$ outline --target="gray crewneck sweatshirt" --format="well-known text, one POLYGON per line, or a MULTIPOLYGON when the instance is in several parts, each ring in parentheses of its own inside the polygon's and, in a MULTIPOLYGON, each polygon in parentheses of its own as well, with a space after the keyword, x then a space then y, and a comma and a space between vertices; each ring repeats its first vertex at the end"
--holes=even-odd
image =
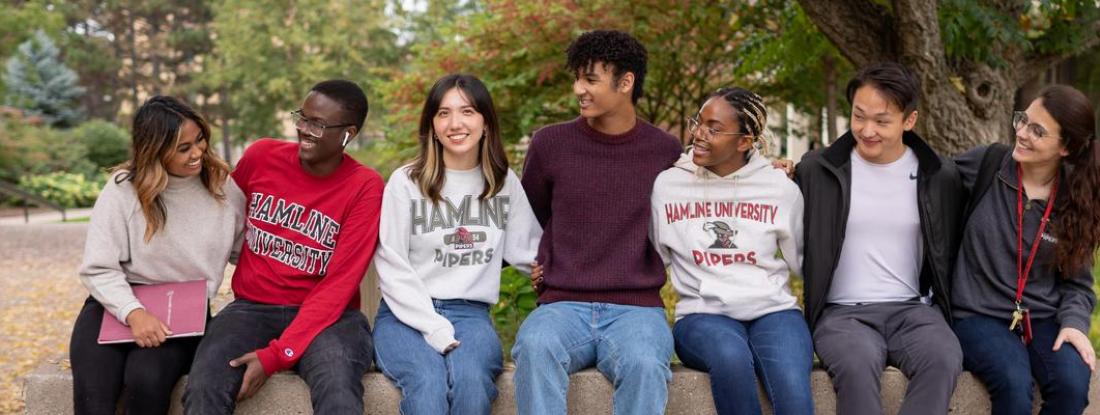
POLYGON ((199 177, 169 177, 169 183, 162 195, 167 220, 163 228, 148 242, 144 240, 146 221, 131 182, 116 180, 125 172, 118 172, 108 179, 94 206, 88 230, 83 261, 78 271, 80 279, 92 296, 123 323, 130 312, 143 306, 133 294, 130 284, 147 284, 205 279, 207 283, 207 295, 212 298, 223 280, 225 264, 240 250, 243 220, 245 197, 233 180, 227 179, 223 187, 226 198, 220 202, 207 191, 199 177))
MULTIPOLYGON (((1016 163, 1007 155, 988 189, 980 200, 966 225, 952 283, 951 299, 954 318, 962 319, 978 315, 1009 320, 1014 309, 1015 292, 1017 287, 1017 178, 1016 163)), ((1088 266, 1065 274, 1051 266, 1057 242, 1050 229, 1057 223, 1052 213, 1024 290, 1023 306, 1029 308, 1033 319, 1055 318, 1062 328, 1071 327, 1088 334, 1090 325, 1090 315, 1096 303, 1096 297, 1092 289, 1091 260, 1088 266)), ((982 146, 958 156, 956 162, 965 186, 970 190, 975 184, 981 161, 988 147, 982 146)), ((1030 251, 1041 218, 1046 207, 1046 201, 1032 201, 1023 216, 1024 261, 1030 251)), ((1060 185, 1055 203, 1060 205, 1069 199, 1068 187, 1060 185)), ((1060 182, 1065 183, 1064 173, 1060 182)))

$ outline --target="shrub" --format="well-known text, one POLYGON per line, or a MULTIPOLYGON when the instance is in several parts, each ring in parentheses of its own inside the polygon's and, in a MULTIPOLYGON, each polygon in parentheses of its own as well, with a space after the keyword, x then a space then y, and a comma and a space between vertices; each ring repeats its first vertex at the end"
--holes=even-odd
POLYGON ((94 120, 82 124, 71 131, 73 142, 81 143, 86 150, 86 159, 100 169, 114 166, 123 162, 129 158, 130 144, 130 136, 126 130, 112 123, 100 120, 94 120))
POLYGON ((97 174, 96 166, 86 159, 87 149, 83 143, 74 141, 63 131, 43 126, 32 125, 16 120, 0 120, 0 180, 15 182, 22 176, 43 174, 53 172, 66 172, 82 174, 91 177, 97 174))
POLYGON ((502 270, 499 300, 492 309, 492 318, 501 340, 506 360, 510 360, 510 351, 521 323, 536 306, 537 295, 531 286, 529 276, 511 267, 502 270))
POLYGON ((101 174, 90 180, 81 174, 61 172, 55 172, 46 174, 22 176, 19 181, 19 186, 30 192, 45 198, 66 208, 83 207, 88 207, 93 205, 107 178, 105 174, 101 174))

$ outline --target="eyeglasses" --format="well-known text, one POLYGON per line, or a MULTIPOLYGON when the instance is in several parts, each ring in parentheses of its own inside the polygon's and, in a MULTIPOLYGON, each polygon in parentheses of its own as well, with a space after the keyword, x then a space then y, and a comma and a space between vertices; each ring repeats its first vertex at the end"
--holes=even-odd
POLYGON ((297 129, 315 138, 320 138, 326 129, 346 127, 356 125, 352 123, 327 126, 318 121, 307 118, 306 117, 301 109, 299 109, 290 113, 294 124, 297 129))
POLYGON ((703 126, 699 120, 693 117, 694 118, 688 118, 689 126, 689 130, 692 135, 697 138, 701 138, 705 135, 706 138, 712 138, 718 136, 727 136, 738 137, 750 134, 743 133, 727 132, 720 131, 710 127, 703 126))
MULTIPOLYGON (((1029 119, 1026 113, 1022 111, 1015 111, 1013 114, 1013 126, 1018 132, 1023 128, 1030 138, 1038 141, 1053 136, 1049 136, 1045 128, 1038 124, 1034 123, 1029 123, 1029 119)), ((1057 139, 1060 137, 1055 137, 1053 138, 1057 139)))

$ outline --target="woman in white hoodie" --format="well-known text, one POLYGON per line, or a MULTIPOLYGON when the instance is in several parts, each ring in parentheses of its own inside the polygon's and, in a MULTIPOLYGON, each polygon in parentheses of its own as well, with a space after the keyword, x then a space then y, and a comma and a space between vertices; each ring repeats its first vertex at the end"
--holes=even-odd
POLYGON ((422 112, 419 130, 419 152, 414 162, 393 172, 384 192, 377 254, 374 259, 384 300, 376 317, 374 338, 377 364, 404 394, 400 406, 401 414, 489 414, 496 395, 495 380, 502 369, 502 348, 489 316, 489 306, 498 300, 502 259, 529 273, 542 233, 517 176, 508 168, 492 99, 484 84, 472 75, 454 74, 441 78, 430 91, 422 112))
POLYGON ((757 379, 762 383, 777 414, 809 414, 813 412, 810 384, 813 351, 810 333, 797 303, 788 286, 789 272, 800 269, 803 237, 802 232, 803 198, 797 186, 755 149, 766 127, 766 109, 760 96, 742 88, 723 88, 710 95, 691 124, 692 147, 675 165, 658 176, 653 189, 651 239, 671 271, 672 282, 679 295, 674 332, 676 352, 686 366, 709 373, 716 407, 720 414, 760 414, 761 406, 757 396, 757 379))

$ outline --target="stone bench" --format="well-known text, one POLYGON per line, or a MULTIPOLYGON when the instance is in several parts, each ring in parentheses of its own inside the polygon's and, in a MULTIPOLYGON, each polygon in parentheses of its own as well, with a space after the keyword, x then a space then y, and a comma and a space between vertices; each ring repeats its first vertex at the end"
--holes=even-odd
MULTIPOLYGON (((23 391, 27 415, 72 414, 72 378, 69 370, 47 362, 25 377, 23 391)), ((257 395, 238 406, 237 414, 310 414, 311 410, 308 388, 300 378, 290 373, 282 373, 272 377, 257 395)), ((680 415, 711 414, 715 413, 707 374, 674 365, 666 413, 680 415)), ((589 369, 572 375, 568 400, 569 414, 612 414, 612 386, 603 376, 594 370, 589 369)), ((397 414, 401 394, 381 373, 373 372, 364 377, 366 414, 377 415, 397 414)), ((960 378, 951 403, 951 412, 955 414, 990 414, 990 406, 984 386, 968 373, 964 373, 960 378)), ((882 381, 882 395, 886 414, 897 414, 908 382, 901 373, 891 367, 884 374, 882 381)), ((812 391, 817 414, 835 414, 835 397, 828 375, 818 368, 812 375, 812 391)), ((499 395, 494 405, 493 414, 512 414, 516 412, 514 389, 512 383, 514 371, 508 367, 497 381, 499 395)), ((1085 413, 1100 415, 1100 377, 1094 372, 1090 390, 1090 405, 1085 413)), ((182 414, 180 397, 186 377, 175 389, 171 414, 182 414)), ((771 413, 770 405, 761 390, 761 397, 766 413, 771 413)))

